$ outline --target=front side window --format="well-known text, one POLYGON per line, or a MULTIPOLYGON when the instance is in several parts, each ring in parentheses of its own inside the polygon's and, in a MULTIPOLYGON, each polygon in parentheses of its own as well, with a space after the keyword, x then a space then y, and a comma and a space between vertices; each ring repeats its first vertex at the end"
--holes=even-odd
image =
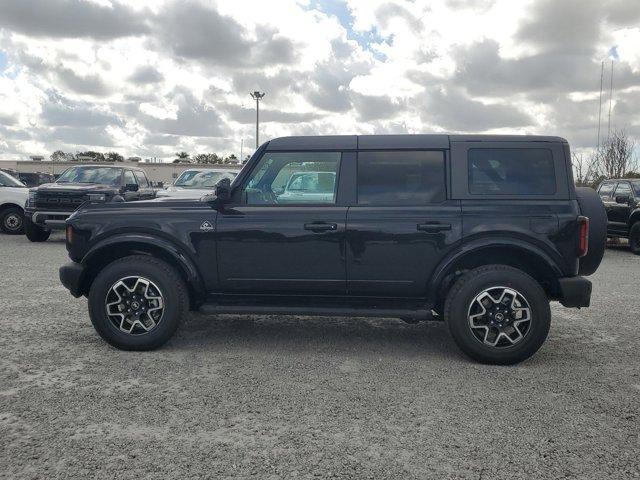
POLYGON ((610 198, 613 192, 615 185, 614 183, 603 183, 600 187, 598 192, 601 198, 605 199, 610 198))
POLYGON ((282 153, 266 152, 252 171, 243 190, 243 199, 246 204, 253 205, 302 204, 334 204, 336 200, 337 178, 341 156, 341 152, 286 152, 282 153))
POLYGON ((553 157, 550 150, 539 148, 473 148, 468 150, 468 168, 469 190, 470 194, 499 195, 549 195, 556 193, 556 181, 553 157))
POLYGON ((124 184, 126 185, 130 185, 137 184, 137 182, 132 171, 128 170, 125 171, 124 180, 124 184))
POLYGON ((141 171, 134 171, 134 174, 137 180, 137 182, 140 186, 145 188, 149 186, 148 181, 145 174, 141 171))
POLYGON ((357 164, 357 204, 362 205, 393 206, 398 205, 422 205, 441 202, 445 200, 445 178, 444 155, 441 151, 380 151, 378 152, 359 152, 357 164))
POLYGON ((113 186, 118 186, 120 182, 122 170, 120 168, 93 166, 88 166, 84 167, 72 167, 64 171, 57 180, 57 183, 69 183, 92 184, 97 184, 113 186))

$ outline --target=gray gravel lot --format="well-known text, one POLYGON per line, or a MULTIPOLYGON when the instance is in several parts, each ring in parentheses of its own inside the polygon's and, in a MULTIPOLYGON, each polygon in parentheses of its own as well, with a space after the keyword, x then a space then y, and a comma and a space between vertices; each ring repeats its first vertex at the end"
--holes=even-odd
POLYGON ((88 320, 85 299, 73 299, 58 282, 57 269, 67 259, 61 234, 44 244, 31 244, 23 237, 0 236, 0 301, 0 478, 9 478, 369 478, 612 478, 640 478, 640 329, 640 258, 623 249, 608 250, 594 281, 593 308, 579 311, 553 306, 554 319, 549 339, 537 356, 516 367, 489 367, 470 362, 459 353, 442 323, 405 324, 397 319, 347 319, 265 316, 190 317, 173 340, 159 352, 121 353, 101 341, 88 320))

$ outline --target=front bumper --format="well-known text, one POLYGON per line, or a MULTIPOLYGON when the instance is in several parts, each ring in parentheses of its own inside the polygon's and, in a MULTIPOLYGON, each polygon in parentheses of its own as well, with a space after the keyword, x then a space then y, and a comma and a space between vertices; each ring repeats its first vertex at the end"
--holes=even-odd
POLYGON ((573 277, 560 278, 558 281, 560 293, 560 298, 558 299, 563 306, 571 308, 589 307, 592 288, 592 283, 584 277, 577 276, 573 277))
POLYGON ((34 224, 49 229, 64 229, 66 225, 66 221, 75 211, 44 211, 28 209, 24 212, 34 224))
POLYGON ((79 297, 83 294, 82 289, 82 284, 85 271, 85 267, 77 262, 69 262, 59 267, 59 278, 64 287, 67 288, 74 297, 79 297))

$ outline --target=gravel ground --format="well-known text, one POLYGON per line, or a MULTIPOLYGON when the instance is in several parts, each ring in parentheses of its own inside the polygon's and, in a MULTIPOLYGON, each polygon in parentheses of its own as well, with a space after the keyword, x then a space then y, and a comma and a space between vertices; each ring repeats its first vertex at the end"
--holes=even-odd
POLYGON ((397 319, 347 319, 265 316, 190 317, 170 344, 155 353, 121 353, 102 342, 89 323, 85 299, 73 299, 57 280, 57 268, 67 259, 61 235, 44 244, 31 244, 24 237, 0 236, 1 265, 0 294, 4 312, 0 317, 0 478, 313 478, 571 478, 640 478, 640 359, 639 310, 640 258, 623 249, 610 249, 594 278, 593 308, 580 311, 553 306, 554 318, 549 340, 535 357, 516 367, 492 367, 471 363, 458 352, 442 323, 407 325, 397 319))

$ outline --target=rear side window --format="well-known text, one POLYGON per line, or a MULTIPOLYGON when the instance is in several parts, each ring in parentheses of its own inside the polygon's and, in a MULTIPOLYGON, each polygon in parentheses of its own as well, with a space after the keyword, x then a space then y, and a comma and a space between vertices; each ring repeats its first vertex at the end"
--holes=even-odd
POLYGON ((359 205, 374 205, 383 206, 406 205, 424 205, 430 203, 438 203, 445 200, 445 181, 444 154, 439 151, 381 151, 379 152, 359 152, 357 166, 357 201, 359 205))
POLYGON ((622 182, 618 184, 618 185, 615 192, 615 196, 632 196, 632 192, 629 183, 623 182, 622 182))
POLYGON ((553 157, 551 151, 547 149, 521 148, 473 148, 468 150, 468 164, 469 190, 470 194, 501 195, 535 195, 554 194, 556 190, 556 181, 553 157))

